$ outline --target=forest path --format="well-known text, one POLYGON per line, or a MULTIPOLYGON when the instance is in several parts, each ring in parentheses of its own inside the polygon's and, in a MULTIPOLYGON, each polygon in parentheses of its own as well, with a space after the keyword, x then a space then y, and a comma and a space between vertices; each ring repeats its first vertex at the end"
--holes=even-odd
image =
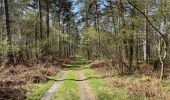
POLYGON ((85 77, 83 72, 81 71, 83 70, 79 70, 78 72, 79 78, 79 80, 84 80, 82 81, 77 82, 79 83, 79 88, 80 96, 80 100, 97 100, 97 97, 94 92, 89 85, 86 79, 86 77, 85 77))
MULTIPOLYGON (((79 99, 82 100, 96 100, 97 96, 96 96, 94 91, 91 88, 88 83, 88 81, 85 76, 83 72, 84 66, 88 64, 88 61, 82 59, 78 59, 74 61, 73 60, 70 64, 66 64, 62 67, 64 67, 64 74, 58 79, 56 81, 53 86, 49 89, 41 99, 42 100, 53 100, 54 99, 57 92, 60 91, 60 88, 63 88, 62 86, 64 81, 68 81, 67 82, 68 85, 72 81, 75 81, 77 84, 78 91, 76 91, 79 96, 79 99), (76 74, 76 78, 67 78, 68 75, 65 74, 69 74, 69 73, 72 69, 76 74), (72 80, 70 81, 67 80, 72 80)), ((64 98, 63 96, 63 100, 65 100, 64 98)), ((66 96, 68 95, 66 94, 65 94, 66 96)), ((65 88, 66 88, 68 87, 64 87, 65 88)), ((65 91, 67 91, 66 89, 65 91)))
MULTIPOLYGON (((58 88, 60 87, 61 83, 60 81, 56 81, 51 87, 50 89, 49 87, 49 89, 44 95, 41 99, 42 100, 51 100, 51 98, 58 88)), ((66 75, 68 72, 69 71, 64 71, 62 75, 60 76, 59 80, 63 80, 66 75)))

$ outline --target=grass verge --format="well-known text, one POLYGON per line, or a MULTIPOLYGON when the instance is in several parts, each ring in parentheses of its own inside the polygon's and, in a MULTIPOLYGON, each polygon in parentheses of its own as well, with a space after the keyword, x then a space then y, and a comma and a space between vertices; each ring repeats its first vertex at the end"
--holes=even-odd
MULTIPOLYGON (((40 99, 45 93, 55 82, 54 80, 49 80, 48 82, 44 83, 32 84, 34 83, 27 84, 27 87, 30 89, 27 89, 31 91, 32 92, 28 92, 27 95, 27 100, 40 100, 40 99)), ((52 76, 47 77, 50 79, 56 79, 64 72, 60 71, 60 73, 59 71, 56 75, 52 76)))
MULTIPOLYGON (((110 90, 110 87, 106 86, 108 85, 106 84, 101 80, 103 79, 91 78, 89 81, 89 83, 93 90, 94 89, 96 91, 98 98, 98 100, 142 100, 143 98, 128 94, 128 91, 127 93, 126 89, 115 87, 113 89, 113 86, 110 90)), ((86 77, 88 78, 89 77, 96 77, 95 71, 91 69, 84 69, 83 72, 84 72, 86 77)))
POLYGON ((76 71, 72 70, 70 70, 66 76, 65 79, 67 79, 63 81, 59 89, 58 90, 55 94, 53 99, 51 100, 79 100, 80 96, 79 98, 79 94, 78 87, 79 87, 77 82, 73 80, 68 80, 71 79, 76 79, 77 78, 77 74, 76 71))

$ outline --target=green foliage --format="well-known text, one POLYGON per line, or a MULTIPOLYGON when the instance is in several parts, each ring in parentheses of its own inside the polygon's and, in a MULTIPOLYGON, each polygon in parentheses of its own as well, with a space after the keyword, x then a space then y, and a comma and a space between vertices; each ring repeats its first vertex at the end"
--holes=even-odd
POLYGON ((94 28, 89 28, 85 30, 84 29, 83 36, 84 41, 87 41, 88 39, 92 41, 96 41, 97 39, 97 35, 98 35, 95 30, 94 28))
POLYGON ((27 100, 39 100, 44 94, 54 83, 54 81, 48 81, 47 83, 35 84, 29 84, 33 87, 32 92, 33 93, 28 93, 27 98, 27 100))
POLYGON ((7 54, 7 51, 8 47, 7 49, 8 45, 7 38, 4 39, 4 41, 3 39, 1 43, 0 41, 0 48, 1 46, 0 50, 0 54, 5 54, 3 55, 7 54))
MULTIPOLYGON (((27 100, 37 100, 41 99, 41 98, 45 93, 55 82, 56 81, 51 80, 45 83, 34 84, 30 83, 32 84, 27 84, 27 88, 28 86, 31 90, 31 92, 28 92, 27 95, 27 100)), ((47 78, 52 79, 56 79, 60 77, 58 76, 60 76, 64 73, 62 71, 58 72, 55 76, 50 76, 47 78)))

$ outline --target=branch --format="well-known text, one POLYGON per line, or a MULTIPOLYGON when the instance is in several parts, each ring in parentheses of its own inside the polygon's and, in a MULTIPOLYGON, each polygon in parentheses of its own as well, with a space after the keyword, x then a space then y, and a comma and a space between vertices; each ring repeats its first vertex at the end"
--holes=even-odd
POLYGON ((147 21, 151 26, 151 27, 157 31, 162 38, 166 41, 165 38, 164 34, 162 34, 162 32, 157 28, 155 28, 157 27, 153 25, 153 24, 145 13, 138 8, 131 2, 128 0, 127 0, 130 5, 132 6, 145 17, 147 21))

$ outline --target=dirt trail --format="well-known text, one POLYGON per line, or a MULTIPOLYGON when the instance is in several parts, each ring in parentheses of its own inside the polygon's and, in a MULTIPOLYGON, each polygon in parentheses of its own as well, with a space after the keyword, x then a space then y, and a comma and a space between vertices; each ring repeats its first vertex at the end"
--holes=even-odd
POLYGON ((87 78, 85 77, 83 72, 80 70, 78 71, 79 79, 80 80, 84 80, 85 81, 77 81, 79 82, 79 86, 80 90, 79 89, 80 95, 80 100, 97 100, 97 96, 95 95, 94 90, 93 92, 87 81, 85 80, 83 79, 87 78))
MULTIPOLYGON (((85 74, 81 71, 83 70, 79 68, 75 68, 77 69, 78 76, 78 80, 79 80, 81 81, 77 81, 79 85, 79 91, 77 91, 81 93, 79 93, 80 95, 80 100, 97 100, 97 98, 96 94, 91 88, 89 85, 87 80, 84 80, 87 78, 83 75, 85 74)), ((55 82, 53 86, 49 89, 41 99, 42 100, 51 100, 52 97, 57 90, 60 86, 62 82, 60 81, 56 81, 58 82, 55 82)), ((61 76, 58 80, 63 80, 66 75, 69 71, 70 70, 71 70, 70 68, 66 68, 64 71, 64 74, 62 75, 61 76)))
MULTIPOLYGON (((61 81, 56 81, 51 87, 44 95, 41 99, 42 100, 51 100, 51 98, 53 95, 57 90, 60 86, 61 85, 61 81)), ((69 72, 68 71, 64 71, 64 75, 63 73, 59 79, 60 80, 64 79, 65 75, 69 72)))

